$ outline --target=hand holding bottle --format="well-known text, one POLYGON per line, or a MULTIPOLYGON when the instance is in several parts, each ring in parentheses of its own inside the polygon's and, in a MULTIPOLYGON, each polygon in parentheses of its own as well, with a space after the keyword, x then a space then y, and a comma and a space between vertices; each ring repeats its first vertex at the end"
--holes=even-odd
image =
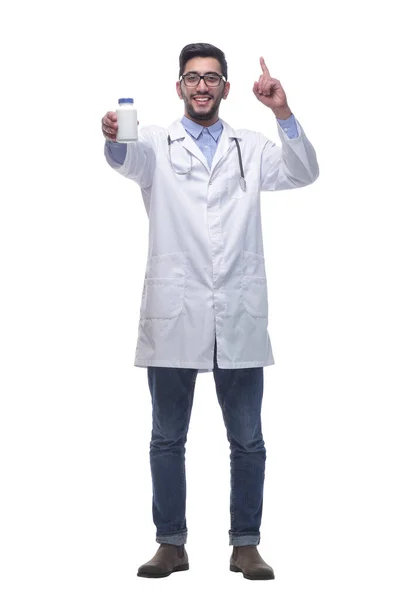
POLYGON ((116 112, 109 111, 102 119, 102 130, 105 137, 111 141, 125 143, 135 142, 138 138, 138 131, 137 126, 139 122, 137 120, 137 111, 134 105, 133 98, 122 98, 118 100, 119 105, 116 112))
POLYGON ((111 141, 116 142, 116 136, 118 128, 117 117, 117 113, 109 110, 102 119, 102 132, 105 138, 111 141))

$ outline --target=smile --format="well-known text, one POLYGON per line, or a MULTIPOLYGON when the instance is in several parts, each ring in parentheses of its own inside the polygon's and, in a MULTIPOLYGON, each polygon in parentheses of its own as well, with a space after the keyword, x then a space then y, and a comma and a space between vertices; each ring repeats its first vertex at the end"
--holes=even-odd
POLYGON ((211 98, 207 97, 195 97, 194 100, 196 103, 201 104, 205 104, 211 100, 211 98))

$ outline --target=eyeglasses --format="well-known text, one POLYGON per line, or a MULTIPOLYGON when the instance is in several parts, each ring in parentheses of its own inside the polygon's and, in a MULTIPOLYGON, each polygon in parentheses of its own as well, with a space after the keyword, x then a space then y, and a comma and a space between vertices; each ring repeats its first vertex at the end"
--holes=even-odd
POLYGON ((204 75, 200 75, 196 73, 192 72, 186 74, 181 77, 187 87, 195 87, 199 84, 202 79, 208 87, 216 87, 220 84, 221 80, 226 81, 225 77, 216 73, 208 73, 204 75))

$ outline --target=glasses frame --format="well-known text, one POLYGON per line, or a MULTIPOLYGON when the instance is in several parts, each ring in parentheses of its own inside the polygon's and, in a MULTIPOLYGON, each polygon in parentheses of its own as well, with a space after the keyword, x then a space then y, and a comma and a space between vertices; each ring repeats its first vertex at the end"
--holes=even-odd
POLYGON ((192 87, 192 88, 196 87, 200 84, 201 80, 203 80, 206 86, 214 88, 218 87, 221 83, 223 80, 225 84, 227 80, 224 76, 214 72, 209 72, 204 75, 201 75, 195 72, 190 71, 181 76, 180 81, 181 82, 183 81, 186 87, 192 87), (194 85, 188 85, 185 80, 186 75, 196 75, 199 79, 199 81, 194 85), (214 86, 212 85, 207 84, 205 77, 210 76, 208 75, 218 76, 219 80, 218 84, 214 86))

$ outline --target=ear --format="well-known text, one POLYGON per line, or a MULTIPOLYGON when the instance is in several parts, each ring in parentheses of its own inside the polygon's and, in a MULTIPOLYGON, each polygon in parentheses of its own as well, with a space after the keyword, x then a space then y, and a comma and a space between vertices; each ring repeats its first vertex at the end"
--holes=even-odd
POLYGON ((223 96, 223 99, 226 99, 229 93, 230 89, 230 84, 231 83, 227 82, 225 84, 223 96))
POLYGON ((183 99, 181 88, 181 84, 178 80, 178 82, 176 82, 176 90, 178 95, 180 99, 183 99))

